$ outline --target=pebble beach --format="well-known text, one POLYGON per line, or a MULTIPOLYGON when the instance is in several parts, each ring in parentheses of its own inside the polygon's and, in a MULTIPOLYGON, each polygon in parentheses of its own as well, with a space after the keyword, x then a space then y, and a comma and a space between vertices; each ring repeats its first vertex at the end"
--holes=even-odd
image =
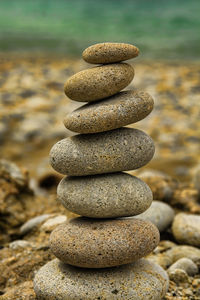
MULTIPOLYGON (((1 208, 2 219, 1 224, 2 233, 0 255, 2 262, 0 269, 2 276, 0 280, 0 299, 36 299, 32 284, 32 280, 38 269, 54 257, 49 248, 49 236, 56 226, 77 215, 65 210, 58 201, 56 195, 56 186, 62 177, 49 166, 49 151, 54 143, 76 134, 65 128, 67 120, 66 115, 84 104, 72 101, 64 95, 64 84, 67 78, 80 71, 89 68, 88 64, 82 60, 53 57, 31 57, 3 56, 0 61, 0 107, 0 138, 1 142, 0 181, 2 187, 1 208)), ((128 171, 129 174, 137 176, 149 185, 153 193, 153 209, 149 208, 141 214, 140 219, 153 222, 160 232, 161 239, 159 244, 147 258, 150 262, 159 264, 168 274, 170 280, 169 289, 164 299, 200 299, 200 277, 199 273, 200 261, 200 234, 199 230, 200 218, 200 158, 199 147, 200 125, 200 104, 199 100, 200 90, 200 63, 194 63, 152 61, 136 62, 131 59, 130 63, 135 69, 135 78, 127 88, 132 89, 136 94, 142 91, 150 93, 154 100, 154 110, 143 120, 128 126, 146 132, 154 140, 156 151, 153 160, 146 166, 134 171, 128 171)), ((57 265, 57 261, 51 263, 57 265)))

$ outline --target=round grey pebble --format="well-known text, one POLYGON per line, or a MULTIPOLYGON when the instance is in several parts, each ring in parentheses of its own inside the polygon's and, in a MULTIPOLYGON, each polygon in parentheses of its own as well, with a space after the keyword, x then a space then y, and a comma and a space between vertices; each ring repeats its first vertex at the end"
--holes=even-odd
POLYGON ((141 259, 134 263, 118 267, 94 270, 73 267, 63 263, 56 259, 52 260, 54 261, 49 262, 39 270, 34 279, 34 289, 38 299, 41 300, 93 300, 139 300, 158 300, 163 298, 168 289, 169 281, 167 273, 158 265, 145 259, 141 259))
POLYGON ((172 226, 172 231, 175 238, 178 242, 188 244, 194 246, 200 247, 200 217, 199 215, 195 215, 183 213, 180 213, 175 216, 172 226))
POLYGON ((73 100, 83 102, 90 102, 109 97, 119 92, 123 89, 130 84, 134 76, 134 69, 130 65, 123 63, 116 64, 112 64, 100 66, 85 70, 79 72, 69 78, 65 84, 64 90, 66 95, 73 100))
POLYGON ((172 222, 174 217, 174 210, 167 204, 160 201, 153 201, 150 207, 144 212, 136 217, 137 218, 152 222, 155 226, 156 225, 160 232, 161 232, 168 228, 172 222))
POLYGON ((137 122, 143 119, 152 111, 154 102, 152 98, 148 93, 140 91, 130 91, 121 92, 109 98, 94 103, 90 103, 85 105, 71 113, 66 116, 64 120, 64 124, 66 128, 72 131, 80 133, 93 133, 106 131, 114 129, 137 122))
POLYGON ((58 186, 57 192, 58 198, 64 206, 66 208, 70 211, 83 216, 94 218, 108 218, 137 215, 141 213, 147 209, 151 205, 153 197, 150 189, 146 183, 134 176, 124 173, 112 173, 110 174, 97 175, 80 177, 66 177, 62 179, 58 186))
POLYGON ((148 135, 141 131, 136 129, 122 127, 114 130, 101 133, 91 134, 82 134, 64 139, 55 144, 51 150, 50 155, 50 161, 53 168, 60 173, 72 176, 79 176, 90 175, 123 171, 132 170, 139 168, 147 164, 153 157, 155 149, 153 141, 148 135))

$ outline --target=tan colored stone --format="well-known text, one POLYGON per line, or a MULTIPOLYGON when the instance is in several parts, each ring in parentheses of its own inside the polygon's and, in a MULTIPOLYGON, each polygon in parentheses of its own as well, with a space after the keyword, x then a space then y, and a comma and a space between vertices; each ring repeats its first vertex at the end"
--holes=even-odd
POLYGON ((154 144, 152 140, 148 135, 141 131, 136 129, 122 127, 111 131, 93 134, 82 134, 64 139, 56 143, 52 148, 50 154, 50 160, 53 168, 60 173, 69 175, 70 176, 78 176, 98 174, 116 172, 136 169, 148 163, 154 155, 154 144))
POLYGON ((148 93, 140 91, 130 91, 121 92, 109 98, 94 103, 90 103, 85 105, 80 108, 69 114, 65 117, 64 122, 65 127, 72 131, 83 133, 92 133, 101 132, 114 129, 137 122, 143 119, 152 111, 153 107, 153 99, 148 93))
POLYGON ((55 256, 65 263, 76 266, 90 268, 102 268, 116 266, 133 262, 150 253, 159 243, 159 231, 152 223, 137 219, 117 219, 97 220, 80 217, 71 220, 67 223, 59 226, 51 233, 50 240, 50 247, 55 256))
POLYGON ((175 238, 178 242, 194 246, 200 247, 200 215, 196 215, 183 213, 178 213, 175 217, 172 226, 172 231, 175 238))
POLYGON ((69 78, 65 84, 64 90, 66 95, 73 100, 83 102, 89 102, 94 101, 108 97, 112 96, 120 91, 130 84, 134 76, 134 69, 130 65, 123 63, 119 63, 115 64, 111 64, 92 68, 81 71, 69 78))
POLYGON ((87 48, 83 51, 82 56, 85 61, 89 63, 95 64, 99 64, 114 63, 124 61, 138 56, 139 52, 139 49, 133 45, 125 43, 111 43, 107 42, 109 43, 101 43, 93 45, 87 48))

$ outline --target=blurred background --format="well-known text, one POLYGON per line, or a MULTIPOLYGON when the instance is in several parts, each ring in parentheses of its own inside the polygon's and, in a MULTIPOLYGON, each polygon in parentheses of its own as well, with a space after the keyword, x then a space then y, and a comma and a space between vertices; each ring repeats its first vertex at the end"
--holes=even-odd
POLYGON ((199 0, 117 0, 98 1, 88 0, 36 0, 32 1, 20 0, 0 0, 0 138, 1 146, 0 153, 2 158, 10 159, 19 165, 27 168, 32 177, 39 176, 47 171, 53 173, 48 162, 48 154, 52 145, 58 140, 72 134, 64 128, 62 121, 65 114, 79 106, 80 104, 67 99, 63 92, 63 86, 68 77, 77 72, 90 66, 81 59, 83 49, 94 43, 109 41, 132 43, 140 49, 140 56, 129 62, 135 66, 135 77, 130 88, 146 90, 155 98, 155 108, 149 117, 133 125, 146 131, 154 138, 157 150, 154 159, 147 167, 167 172, 180 180, 187 181, 199 163, 200 121, 200 76, 200 20, 199 16, 200 4, 199 0))

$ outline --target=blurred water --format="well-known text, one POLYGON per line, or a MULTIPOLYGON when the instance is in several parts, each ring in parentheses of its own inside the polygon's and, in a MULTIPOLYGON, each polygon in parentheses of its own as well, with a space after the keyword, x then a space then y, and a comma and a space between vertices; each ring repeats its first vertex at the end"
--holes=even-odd
POLYGON ((0 0, 0 52, 40 52, 70 55, 80 55, 82 49, 92 43, 106 41, 121 41, 135 44, 140 48, 144 58, 149 58, 186 60, 198 60, 200 51, 200 0, 104 0, 99 1, 91 0, 21 0, 0 0))

